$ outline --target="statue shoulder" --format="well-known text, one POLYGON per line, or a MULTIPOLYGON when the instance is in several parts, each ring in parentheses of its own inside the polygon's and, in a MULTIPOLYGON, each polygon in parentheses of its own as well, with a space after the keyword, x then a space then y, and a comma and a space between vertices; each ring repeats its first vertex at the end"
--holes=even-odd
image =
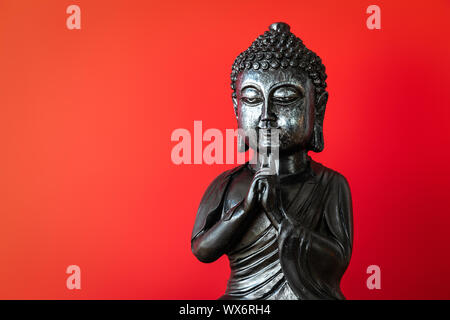
POLYGON ((235 168, 225 171, 215 178, 210 184, 206 190, 204 194, 200 203, 200 206, 214 207, 217 201, 220 201, 227 186, 230 180, 230 178, 238 173, 243 169, 245 165, 242 165, 235 168))
POLYGON ((313 173, 319 182, 320 181, 325 185, 331 184, 334 187, 338 188, 347 192, 350 192, 349 184, 346 178, 339 172, 329 168, 318 162, 311 160, 311 168, 313 173))

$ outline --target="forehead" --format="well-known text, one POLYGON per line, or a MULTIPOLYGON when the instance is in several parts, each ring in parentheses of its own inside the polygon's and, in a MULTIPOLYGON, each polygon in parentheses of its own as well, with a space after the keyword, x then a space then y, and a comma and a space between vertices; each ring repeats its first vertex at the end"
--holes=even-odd
POLYGON ((275 85, 283 83, 300 86, 304 89, 306 89, 309 79, 304 73, 297 69, 287 68, 288 69, 264 70, 246 70, 240 73, 238 77, 236 82, 238 91, 246 86, 250 85, 254 85, 258 86, 261 90, 268 90, 275 85))

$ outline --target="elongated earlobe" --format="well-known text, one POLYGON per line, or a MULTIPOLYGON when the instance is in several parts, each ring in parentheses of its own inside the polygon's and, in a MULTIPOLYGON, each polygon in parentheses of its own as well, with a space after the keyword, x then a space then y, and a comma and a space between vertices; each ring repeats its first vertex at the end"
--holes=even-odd
POLYGON ((318 153, 319 152, 323 151, 324 147, 323 133, 323 129, 321 125, 315 124, 314 126, 312 139, 311 142, 311 150, 318 153))
POLYGON ((236 94, 237 93, 233 92, 232 97, 233 105, 235 113, 236 118, 237 120, 238 116, 237 101, 236 94))
POLYGON ((325 90, 320 96, 317 100, 316 105, 314 126, 310 144, 310 149, 315 152, 319 152, 323 151, 324 147, 323 127, 323 123, 325 112, 326 105, 328 98, 328 94, 325 90))

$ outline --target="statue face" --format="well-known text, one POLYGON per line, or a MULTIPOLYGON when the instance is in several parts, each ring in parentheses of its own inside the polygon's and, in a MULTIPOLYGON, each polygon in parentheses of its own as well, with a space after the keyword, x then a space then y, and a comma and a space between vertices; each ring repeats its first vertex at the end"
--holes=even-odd
MULTIPOLYGON (((238 127, 243 130, 247 137, 255 129, 259 137, 261 129, 278 129, 279 135, 279 154, 289 154, 305 148, 310 139, 313 131, 314 121, 314 86, 310 79, 297 69, 287 68, 289 69, 265 70, 248 70, 241 72, 236 81, 236 100, 238 116, 238 127)), ((256 150, 256 142, 251 138, 248 142, 250 148, 256 150)))

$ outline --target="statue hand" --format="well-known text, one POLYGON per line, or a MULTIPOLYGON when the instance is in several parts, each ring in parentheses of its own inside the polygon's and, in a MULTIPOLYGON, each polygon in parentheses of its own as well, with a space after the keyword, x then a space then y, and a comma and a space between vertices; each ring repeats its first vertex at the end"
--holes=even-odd
POLYGON ((248 212, 256 210, 260 205, 261 191, 261 180, 266 178, 267 174, 267 169, 262 169, 258 171, 257 171, 254 176, 250 186, 246 197, 244 200, 244 211, 248 212))
POLYGON ((279 177, 270 173, 269 170, 260 181, 261 199, 261 205, 268 217, 271 221, 274 226, 278 228, 286 216, 282 204, 281 196, 281 192, 279 184, 279 177))

